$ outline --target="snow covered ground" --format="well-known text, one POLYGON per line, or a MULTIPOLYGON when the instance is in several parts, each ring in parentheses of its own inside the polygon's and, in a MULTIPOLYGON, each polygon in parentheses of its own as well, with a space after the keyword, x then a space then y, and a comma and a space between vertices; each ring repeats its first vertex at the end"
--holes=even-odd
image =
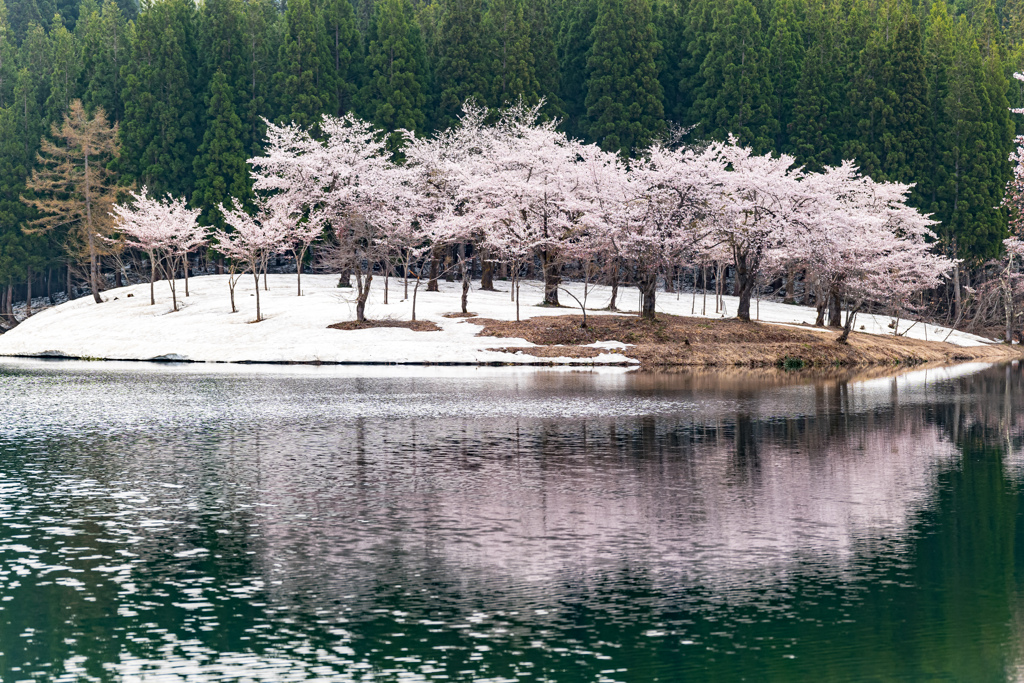
MULTIPOLYGON (((417 319, 435 321, 443 330, 435 332, 418 332, 401 328, 378 328, 349 331, 328 329, 328 324, 355 319, 354 291, 337 288, 337 275, 304 275, 302 298, 296 295, 295 275, 269 275, 269 291, 261 291, 261 306, 266 320, 256 324, 252 276, 242 276, 235 291, 239 312, 231 314, 227 276, 211 275, 190 279, 191 296, 185 299, 183 282, 178 283, 180 311, 173 312, 167 282, 157 282, 157 305, 150 306, 148 283, 104 291, 105 304, 97 305, 88 296, 42 311, 0 337, 0 355, 42 355, 131 360, 165 359, 216 362, 429 363, 561 363, 582 365, 636 363, 615 350, 625 346, 610 340, 593 344, 607 351, 593 359, 541 358, 486 350, 498 347, 534 346, 525 340, 476 337, 480 327, 465 319, 442 317, 460 310, 461 284, 440 282, 441 293, 426 292, 424 282, 417 297, 417 319)), ((410 320, 412 299, 404 300, 401 279, 390 279, 389 304, 383 304, 384 280, 376 277, 367 308, 368 319, 410 320)), ((514 320, 516 313, 507 282, 496 282, 499 292, 481 292, 476 281, 469 296, 469 310, 482 317, 514 320)), ((758 314, 761 321, 798 325, 814 323, 815 311, 811 308, 761 301, 758 314)), ((919 322, 908 330, 907 337, 951 342, 965 347, 993 342, 980 337, 919 322)), ((542 283, 524 280, 521 292, 521 318, 579 313, 579 308, 547 308, 534 305, 542 299, 542 283)), ((680 315, 702 315, 703 297, 658 293, 657 311, 680 315)), ((870 333, 892 334, 888 316, 859 315, 856 327, 870 333)), ((737 299, 726 296, 724 312, 715 313, 714 296, 707 296, 706 317, 727 318, 735 315, 737 299)), ((595 286, 587 299, 588 310, 607 306, 611 290, 595 286)), ((635 288, 620 289, 619 308, 637 310, 638 296, 635 288)), ((582 299, 582 284, 568 284, 568 288, 582 299)), ((562 304, 576 303, 563 293, 562 304)), ((901 332, 910 324, 902 321, 901 332)))

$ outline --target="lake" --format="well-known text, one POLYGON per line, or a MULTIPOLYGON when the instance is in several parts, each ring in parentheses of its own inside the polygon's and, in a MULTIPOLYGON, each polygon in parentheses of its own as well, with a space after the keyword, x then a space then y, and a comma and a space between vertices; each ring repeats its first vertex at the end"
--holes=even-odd
POLYGON ((1024 367, 971 365, 870 378, 744 371, 656 374, 495 368, 202 366, 6 360, 0 364, 0 672, 3 681, 819 681, 1008 681, 1024 679, 1024 457, 1019 409, 1024 403, 1024 367))

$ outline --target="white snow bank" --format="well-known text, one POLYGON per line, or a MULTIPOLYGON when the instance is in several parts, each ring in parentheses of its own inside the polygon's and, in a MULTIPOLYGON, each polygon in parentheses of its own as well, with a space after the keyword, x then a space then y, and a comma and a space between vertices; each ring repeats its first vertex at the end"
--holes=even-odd
MULTIPOLYGON (((269 291, 261 291, 261 306, 266 320, 256 324, 252 277, 243 276, 235 290, 239 312, 231 314, 227 276, 210 275, 190 279, 191 296, 185 299, 183 282, 178 283, 181 311, 172 311, 167 283, 157 283, 157 305, 150 306, 148 283, 105 291, 100 306, 88 296, 42 311, 0 338, 0 356, 46 355, 129 360, 183 360, 217 362, 426 363, 560 363, 577 365, 636 363, 619 352, 626 346, 613 340, 590 344, 606 352, 592 359, 542 358, 487 350, 495 348, 535 346, 523 339, 476 337, 481 327, 464 318, 444 318, 445 314, 460 311, 461 283, 440 282, 441 293, 426 292, 424 282, 417 297, 417 319, 437 322, 442 331, 418 332, 401 328, 377 328, 349 331, 327 329, 329 324, 354 319, 354 290, 337 288, 337 275, 304 275, 302 297, 296 295, 295 275, 269 275, 269 291)), ((402 280, 391 278, 388 304, 383 304, 384 280, 376 277, 367 308, 367 318, 410 320, 412 299, 403 300, 402 280)), ((469 297, 469 310, 482 317, 515 320, 516 312, 506 282, 495 283, 501 292, 483 292, 476 281, 469 297)), ((788 324, 814 323, 814 309, 762 301, 759 312, 760 320, 788 324)), ((542 299, 542 285, 537 282, 522 282, 521 318, 579 313, 579 308, 550 308, 533 305, 542 299)), ((702 298, 689 295, 659 294, 657 311, 680 315, 701 315, 702 298)), ((856 325, 871 333, 891 333, 887 316, 860 315, 856 325)), ((949 329, 917 323, 906 335, 913 338, 943 340, 949 329)), ((598 286, 588 295, 588 309, 607 306, 611 290, 598 286)), ((993 342, 954 330, 947 341, 967 347, 993 342)), ((639 299, 635 287, 619 290, 619 308, 636 310, 639 299)), ((738 300, 725 296, 725 312, 713 313, 714 297, 708 296, 708 317, 732 317, 738 300)), ((571 291, 582 297, 582 285, 568 284, 571 291)))

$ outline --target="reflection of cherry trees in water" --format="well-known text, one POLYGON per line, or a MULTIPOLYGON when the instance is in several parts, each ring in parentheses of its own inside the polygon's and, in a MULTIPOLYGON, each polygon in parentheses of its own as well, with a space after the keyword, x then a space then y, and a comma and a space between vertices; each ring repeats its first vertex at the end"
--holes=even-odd
MULTIPOLYGON (((84 615, 120 611, 136 636, 155 622, 178 638, 126 641, 112 631, 105 642, 109 659, 124 656, 125 673, 149 662, 202 659, 233 672, 223 653, 271 652, 283 667, 322 660, 316 648, 330 649, 332 667, 388 659, 369 645, 403 632, 404 644, 450 645, 447 671, 472 667, 473 642, 491 642, 500 651, 575 638, 595 653, 602 638, 635 655, 676 657, 683 639, 711 647, 720 630, 749 645, 791 622, 865 619, 856 606, 907 619, 900 584, 950 582, 944 591, 962 590, 962 580, 942 570, 956 560, 965 577, 1014 565, 1013 548, 1013 452, 1003 459, 998 444, 1020 442, 1013 407, 1023 393, 1020 369, 976 368, 922 371, 856 382, 706 373, 671 376, 475 371, 459 377, 355 377, 345 371, 247 374, 236 370, 85 372, 74 378, 82 403, 61 402, 69 377, 34 368, 5 377, 0 396, 11 407, 0 438, 19 452, 6 462, 0 488, 3 523, 25 524, 34 555, 19 555, 22 588, 0 587, 20 600, 35 580, 60 582, 67 566, 82 585, 72 591, 84 615)), ((1001 624, 987 637, 1003 643, 1018 602, 990 586, 958 620, 977 631, 1001 624)), ((35 624, 32 612, 22 611, 2 638, 35 624)), ((793 642, 821 633, 803 629, 793 642)))

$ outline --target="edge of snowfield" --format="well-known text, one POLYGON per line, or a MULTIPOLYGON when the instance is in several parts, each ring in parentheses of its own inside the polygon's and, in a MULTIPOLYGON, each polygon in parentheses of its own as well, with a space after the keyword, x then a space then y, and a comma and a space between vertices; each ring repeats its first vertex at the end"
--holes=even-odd
MULTIPOLYGON (((496 347, 535 347, 524 339, 477 337, 480 327, 465 319, 442 317, 460 310, 461 283, 440 282, 441 293, 426 292, 424 281, 417 296, 417 319, 435 322, 443 329, 438 332, 420 332, 402 328, 375 328, 347 331, 328 329, 329 324, 354 319, 354 290, 337 288, 337 275, 303 275, 303 297, 297 297, 295 275, 268 275, 269 291, 261 291, 261 307, 266 320, 256 324, 252 276, 242 276, 235 289, 239 313, 231 314, 227 275, 210 275, 190 278, 191 297, 184 298, 184 283, 178 281, 179 312, 173 312, 167 282, 156 283, 157 304, 149 305, 149 284, 141 284, 104 291, 101 306, 87 296, 42 311, 0 337, 0 356, 48 356, 118 360, 151 360, 217 362, 579 365, 635 365, 639 362, 615 351, 627 346, 612 339, 591 345, 607 351, 592 359, 544 358, 487 350, 496 347)), ((410 286, 410 300, 402 301, 402 280, 390 278, 389 304, 383 304, 384 278, 375 278, 366 311, 369 319, 410 320, 413 282, 410 286)), ((507 282, 496 282, 499 292, 484 292, 475 281, 469 296, 469 310, 485 318, 514 320, 516 313, 507 282)), ((759 308, 760 321, 787 324, 813 324, 815 312, 812 308, 761 301, 759 308)), ((990 340, 946 328, 918 323, 909 330, 907 337, 943 341, 966 347, 991 344, 990 340)), ((550 308, 534 305, 542 299, 542 284, 528 280, 521 287, 521 318, 579 313, 579 307, 550 308)), ((700 316, 702 296, 659 293, 656 311, 675 315, 700 316)), ((887 316, 859 315, 856 326, 871 334, 891 334, 887 316)), ((588 310, 607 306, 611 290, 601 286, 592 288, 587 301, 588 310)), ((714 297, 707 296, 708 317, 731 317, 736 309, 736 298, 724 297, 726 312, 714 314, 714 297)), ((636 310, 639 298, 635 288, 620 289, 619 308, 636 310)), ((566 288, 582 298, 582 284, 571 283, 566 288)), ((576 303, 563 293, 563 303, 576 303)))

